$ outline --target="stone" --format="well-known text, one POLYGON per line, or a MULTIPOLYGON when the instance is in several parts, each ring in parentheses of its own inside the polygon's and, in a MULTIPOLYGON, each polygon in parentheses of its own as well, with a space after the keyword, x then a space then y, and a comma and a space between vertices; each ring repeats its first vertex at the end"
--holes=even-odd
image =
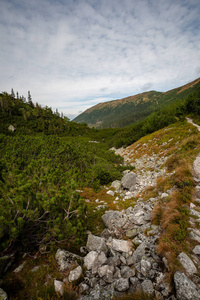
POLYGON ((115 192, 111 190, 110 189, 109 191, 108 189, 107 194, 113 196, 114 198, 115 192))
POLYGON ((0 278, 3 277, 3 276, 11 266, 13 264, 14 260, 14 255, 8 255, 0 257, 0 278))
POLYGON ((176 296, 178 300, 200 300, 200 290, 185 274, 179 271, 176 271, 174 275, 174 279, 176 291, 176 296))
POLYGON ((64 293, 64 288, 65 284, 63 282, 56 280, 54 280, 54 284, 55 292, 59 293, 62 297, 64 293))
POLYGON ((59 270, 62 272, 73 267, 75 266, 73 265, 79 265, 79 263, 83 261, 83 258, 77 255, 65 250, 58 249, 55 256, 56 259, 59 267, 59 270))
POLYGON ((115 190, 119 190, 121 186, 121 181, 117 180, 116 180, 112 182, 111 187, 113 187, 115 190))
POLYGON ((162 193, 161 195, 161 199, 163 199, 169 196, 167 193, 162 193))
POLYGON ((188 275, 192 275, 196 273, 197 273, 197 269, 192 260, 183 252, 181 252, 178 257, 178 259, 186 271, 188 275))
POLYGON ((83 283, 80 283, 79 288, 79 292, 80 294, 88 290, 89 288, 89 286, 85 283, 81 282, 83 283))
POLYGON ((88 270, 92 269, 92 268, 94 265, 98 256, 98 253, 96 251, 92 251, 88 253, 84 258, 84 264, 88 270))
POLYGON ((193 254, 194 252, 196 255, 200 255, 200 245, 196 245, 193 250, 193 254))
POLYGON ((0 300, 8 300, 8 298, 7 294, 4 290, 0 288, 0 300))
POLYGON ((15 132, 16 130, 16 129, 13 125, 9 125, 8 130, 12 132, 15 132))
POLYGON ((126 232, 126 236, 129 238, 134 238, 137 234, 137 229, 133 228, 135 229, 131 229, 126 232))
POLYGON ((142 289, 143 292, 147 294, 151 295, 155 292, 154 291, 153 285, 151 280, 147 279, 145 280, 141 283, 142 289))
POLYGON ((134 277, 135 275, 135 269, 133 269, 127 266, 123 266, 122 268, 121 266, 121 275, 123 278, 127 278, 134 277))
POLYGON ((130 173, 125 174, 122 179, 121 182, 121 184, 124 189, 133 190, 135 188, 137 175, 133 172, 128 172, 130 173))
POLYGON ((107 211, 102 217, 103 222, 106 227, 110 230, 115 230, 121 228, 125 225, 127 221, 127 217, 124 213, 124 211, 115 211, 109 210, 111 211, 107 211))
POLYGON ((200 212, 199 212, 194 209, 190 209, 191 216, 192 215, 193 215, 199 218, 200 218, 200 212))
POLYGON ((78 267, 71 271, 70 271, 68 279, 70 283, 71 282, 78 280, 81 276, 82 274, 82 270, 81 266, 78 266, 78 267))
POLYGON ((147 260, 147 259, 145 256, 143 259, 142 257, 141 264, 141 272, 143 276, 147 277, 149 272, 151 268, 151 262, 147 260))
POLYGON ((199 244, 200 242, 200 236, 193 230, 189 233, 189 237, 194 240, 198 242, 199 244))
POLYGON ((110 246, 115 250, 118 251, 122 252, 126 252, 128 253, 133 250, 133 245, 131 241, 122 240, 118 239, 112 239, 112 242, 110 246))
POLYGON ((102 237, 94 236, 96 235, 89 234, 88 237, 86 247, 88 250, 89 251, 100 251, 107 252, 108 249, 106 245, 105 241, 102 237))
POLYGON ((129 280, 126 278, 120 278, 116 280, 115 279, 114 286, 115 290, 120 291, 118 292, 123 292, 129 289, 129 280))
POLYGON ((17 267, 13 272, 15 273, 19 273, 23 268, 26 263, 25 261, 17 267))

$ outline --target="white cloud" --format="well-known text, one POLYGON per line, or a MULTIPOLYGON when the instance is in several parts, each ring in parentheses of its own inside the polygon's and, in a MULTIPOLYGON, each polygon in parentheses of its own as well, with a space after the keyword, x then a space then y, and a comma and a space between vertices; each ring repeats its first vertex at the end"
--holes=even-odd
POLYGON ((200 62, 200 26, 199 22, 200 4, 199 0, 184 1, 180 0, 133 0, 122 1, 118 0, 94 0, 70 0, 66 1, 34 0, 1 0, 0 5, 0 40, 2 41, 0 49, 0 60, 1 70, 0 74, 1 90, 9 91, 13 88, 26 96, 28 90, 30 90, 35 101, 58 109, 66 114, 76 114, 99 102, 113 99, 138 93, 149 88, 162 91, 170 89, 188 82, 199 76, 200 62))

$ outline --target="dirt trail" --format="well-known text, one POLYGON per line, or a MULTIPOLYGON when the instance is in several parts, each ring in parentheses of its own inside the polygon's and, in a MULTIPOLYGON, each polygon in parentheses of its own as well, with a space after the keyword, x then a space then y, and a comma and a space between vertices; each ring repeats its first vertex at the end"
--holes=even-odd
MULTIPOLYGON (((198 179, 200 179, 200 155, 199 153, 195 160, 193 164, 193 168, 196 176, 197 176, 198 179)), ((198 131, 200 131, 200 126, 194 123, 192 119, 188 118, 186 118, 188 123, 190 123, 194 126, 197 127, 198 131)))

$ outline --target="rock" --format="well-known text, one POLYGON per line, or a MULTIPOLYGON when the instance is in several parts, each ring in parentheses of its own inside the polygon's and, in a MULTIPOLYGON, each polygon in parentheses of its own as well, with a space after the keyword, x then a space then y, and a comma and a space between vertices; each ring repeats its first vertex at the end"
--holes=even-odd
POLYGON ((89 286, 85 283, 81 282, 83 283, 80 283, 79 288, 79 292, 80 294, 88 290, 89 288, 89 286))
POLYGON ((192 260, 183 252, 181 252, 178 257, 179 260, 182 265, 186 271, 188 275, 192 275, 196 273, 197 273, 197 269, 194 264, 192 260))
POLYGON ((178 300, 200 300, 200 289, 182 272, 176 271, 174 275, 174 279, 176 291, 176 296, 178 300))
POLYGON ((196 230, 192 230, 189 234, 189 237, 194 240, 198 242, 199 244, 200 242, 200 236, 194 231, 196 230))
POLYGON ((9 125, 8 130, 12 132, 15 132, 16 130, 16 129, 13 125, 9 125))
POLYGON ((137 175, 133 172, 128 172, 130 173, 125 174, 122 179, 121 182, 121 184, 124 189, 133 190, 134 190, 136 183, 136 179, 137 175))
POLYGON ((120 291, 118 292, 123 292, 127 290, 128 290, 129 286, 129 280, 126 278, 120 278, 116 280, 115 279, 114 286, 115 290, 120 291))
POLYGON ((112 239, 112 240, 111 244, 109 244, 114 250, 122 252, 126 252, 128 253, 133 250, 133 245, 131 241, 122 240, 116 239, 112 239))
POLYGON ((15 273, 19 273, 23 268, 26 263, 25 261, 17 267, 13 272, 15 273))
POLYGON ((109 191, 108 189, 107 194, 113 196, 114 198, 115 192, 111 190, 110 189, 109 191))
POLYGON ((147 279, 143 281, 141 285, 142 287, 142 291, 147 294, 151 295, 155 292, 154 291, 153 285, 151 280, 147 279))
POLYGON ((137 229, 133 228, 135 229, 131 229, 126 232, 126 236, 129 238, 134 238, 137 234, 137 229))
POLYGON ((121 275, 123 278, 127 278, 134 277, 135 275, 135 269, 133 269, 127 266, 123 266, 122 268, 121 266, 121 275))
POLYGON ((3 276, 7 271, 12 264, 13 264, 14 260, 14 255, 5 255, 7 256, 0 257, 0 278, 3 277, 3 276))
POLYGON ((143 276, 147 277, 149 272, 151 268, 151 264, 146 257, 143 257, 141 261, 141 272, 143 276))
POLYGON ((81 266, 78 266, 78 267, 71 271, 70 271, 68 279, 69 279, 69 282, 72 282, 77 280, 81 277, 82 273, 82 269, 81 266))
POLYGON ((88 270, 92 269, 95 263, 98 256, 98 253, 96 251, 92 251, 88 253, 84 258, 84 264, 88 270))
POLYGON ((112 186, 115 190, 119 190, 121 186, 121 181, 117 180, 116 179, 113 183, 112 181, 111 188, 112 186))
POLYGON ((4 290, 0 288, 0 300, 8 300, 8 298, 7 294, 4 290))
POLYGON ((90 251, 100 251, 107 252, 108 249, 106 245, 105 240, 101 237, 96 236, 91 234, 88 235, 88 236, 86 248, 90 251))
POLYGON ((64 293, 64 288, 65 284, 63 282, 56 280, 54 280, 54 283, 55 291, 61 295, 62 297, 64 293))
POLYGON ((167 193, 162 193, 161 195, 161 199, 163 199, 169 196, 167 193))
POLYGON ((196 245, 193 250, 193 254, 194 252, 196 255, 200 255, 200 245, 196 245))
POLYGON ((124 213, 124 211, 115 211, 109 210, 111 211, 107 211, 102 217, 103 222, 108 229, 111 230, 115 230, 121 228, 125 225, 127 221, 127 217, 124 213))
POLYGON ((75 266, 74 265, 74 264, 78 266, 79 264, 83 259, 83 258, 77 255, 65 250, 58 249, 55 256, 56 259, 59 267, 59 270, 62 272, 75 266))
POLYGON ((99 254, 98 252, 98 255, 92 267, 92 274, 96 274, 98 270, 98 268, 104 264, 108 263, 107 262, 107 258, 104 252, 100 252, 99 254))

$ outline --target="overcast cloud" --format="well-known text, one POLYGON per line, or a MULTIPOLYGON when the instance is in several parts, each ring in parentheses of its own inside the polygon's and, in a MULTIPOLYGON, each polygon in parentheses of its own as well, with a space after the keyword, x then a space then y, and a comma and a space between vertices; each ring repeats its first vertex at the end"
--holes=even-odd
POLYGON ((34 102, 49 106, 62 112, 67 116, 76 115, 88 108, 98 103, 136 94, 144 91, 151 90, 165 91, 182 85, 200 77, 200 0, 74 0, 0 0, 0 91, 10 92, 12 88, 21 95, 27 96, 27 91, 30 90, 34 102))

